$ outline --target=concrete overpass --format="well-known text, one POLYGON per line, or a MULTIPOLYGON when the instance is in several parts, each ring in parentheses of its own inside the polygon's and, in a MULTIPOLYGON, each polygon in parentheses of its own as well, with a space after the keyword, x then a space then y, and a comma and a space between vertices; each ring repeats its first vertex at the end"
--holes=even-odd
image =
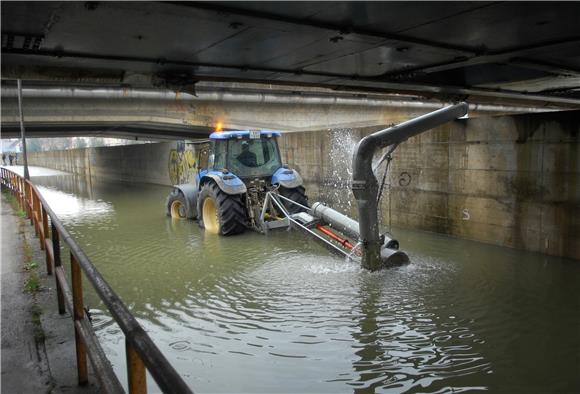
POLYGON ((580 104, 580 36, 577 29, 580 23, 580 4, 573 2, 439 2, 242 2, 2 2, 2 78, 41 82, 56 85, 80 84, 90 86, 157 88, 194 93, 202 81, 258 83, 267 90, 271 84, 299 87, 319 87, 341 92, 402 93, 422 98, 475 103, 563 108, 577 108, 580 104))
MULTIPOLYGON (((204 137, 217 128, 227 129, 266 128, 291 132, 327 129, 380 127, 407 119, 444 106, 444 102, 420 100, 410 96, 396 95, 343 93, 311 88, 307 90, 297 91, 288 89, 256 87, 252 88, 223 84, 202 82, 197 88, 196 95, 149 89, 68 87, 62 88, 31 86, 23 89, 23 106, 28 137, 39 137, 96 136, 94 135, 155 139, 186 139, 204 137)), ((2 88, 2 138, 14 138, 20 135, 17 89, 8 85, 2 88)), ((485 104, 471 104, 470 116, 555 111, 551 108, 485 104)))

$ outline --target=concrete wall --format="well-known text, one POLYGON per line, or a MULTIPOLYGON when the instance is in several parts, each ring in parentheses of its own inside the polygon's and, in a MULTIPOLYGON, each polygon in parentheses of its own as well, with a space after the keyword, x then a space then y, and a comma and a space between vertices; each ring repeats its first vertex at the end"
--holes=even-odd
MULTIPOLYGON (((512 247, 580 260, 580 111, 558 113, 491 117, 456 121, 413 138, 402 144, 395 152, 389 178, 392 188, 381 200, 381 215, 383 223, 441 233, 503 246, 512 247)), ((329 161, 338 159, 330 154, 334 141, 331 133, 310 132, 284 136, 284 155, 288 163, 300 170, 307 180, 315 183, 309 192, 327 198, 337 194, 331 190, 334 186, 329 176, 338 174, 329 161)), ((343 206, 342 210, 354 215, 353 199, 349 206, 343 206)), ((349 156, 345 161, 341 171, 348 172, 349 156)), ((354 137, 358 139, 368 132, 356 131, 354 137)), ((344 189, 348 186, 344 183, 336 186, 344 189)))
MULTIPOLYGON (((411 139, 399 146, 395 152, 388 180, 393 187, 381 199, 381 220, 386 224, 442 233, 483 242, 572 258, 580 260, 580 111, 554 113, 492 117, 455 121, 411 139)), ((180 152, 175 153, 176 142, 117 147, 82 149, 29 155, 32 164, 78 173, 126 181, 136 181, 170 185, 178 178, 183 182, 187 178, 184 174, 194 166, 180 152)), ((284 134, 280 142, 283 159, 301 173, 307 184, 307 192, 311 201, 322 200, 351 215, 356 215, 356 206, 349 189, 350 167, 354 143, 373 130, 323 130, 322 131, 284 134)))
POLYGON ((170 177, 169 165, 171 153, 176 150, 176 142, 161 143, 78 149, 37 153, 29 153, 29 164, 62 170, 85 176, 91 176, 130 182, 142 182, 166 185, 172 184, 170 177))

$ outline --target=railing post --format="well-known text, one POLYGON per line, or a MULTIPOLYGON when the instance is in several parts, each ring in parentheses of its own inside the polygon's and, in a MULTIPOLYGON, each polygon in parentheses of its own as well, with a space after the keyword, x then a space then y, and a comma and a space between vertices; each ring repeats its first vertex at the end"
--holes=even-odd
POLYGON ((37 228, 34 215, 35 214, 34 205, 34 197, 32 187, 30 183, 28 181, 24 180, 27 191, 28 196, 30 213, 31 217, 31 222, 35 227, 35 231, 36 235, 38 235, 37 228))
POLYGON ((22 180, 22 187, 24 198, 25 205, 25 209, 26 213, 31 225, 33 224, 31 212, 31 205, 29 201, 30 198, 29 193, 28 186, 23 177, 22 180))
POLYGON ((36 195, 38 211, 37 212, 38 225, 39 229, 39 235, 41 250, 45 250, 45 238, 46 236, 44 223, 43 210, 44 212, 41 202, 40 204, 40 199, 36 195))
MULTIPOLYGON (((54 224, 55 223, 51 223, 51 230, 53 250, 54 264, 55 270, 62 265, 60 253, 60 247, 59 234, 54 224)), ((61 315, 65 313, 65 307, 64 296, 58 279, 58 275, 55 275, 56 287, 57 292, 58 310, 61 315)))
MULTIPOLYGON (((75 323, 83 319, 84 315, 82 283, 82 275, 80 267, 73 254, 71 252, 70 256, 72 284, 73 302, 73 320, 75 323)), ((80 385, 84 385, 88 383, 87 354, 86 346, 80 334, 76 324, 75 325, 75 339, 77 363, 78 383, 80 385)))
POLYGON ((46 245, 47 240, 50 239, 49 232, 49 228, 48 215, 45 208, 41 204, 42 212, 42 218, 43 232, 44 236, 42 241, 45 247, 45 256, 47 272, 48 276, 52 274, 52 263, 50 254, 49 249, 46 245))
MULTIPOLYGON (((38 220, 39 216, 39 201, 37 196, 36 195, 32 186, 29 182, 26 182, 28 186, 29 193, 31 201, 31 206, 32 214, 34 225, 36 236, 40 238, 39 236, 40 234, 40 224, 38 220)), ((40 249, 43 249, 42 245, 40 249)))
POLYGON ((26 198, 26 189, 23 178, 19 178, 20 184, 20 188, 22 204, 22 209, 26 214, 28 219, 29 218, 30 218, 28 206, 26 198))
POLYGON ((27 212, 26 205, 24 199, 24 192, 23 188, 22 179, 21 178, 17 176, 18 188, 21 210, 26 213, 27 212))
POLYGON ((125 341, 126 347, 127 370, 129 391, 130 394, 144 394, 147 392, 146 377, 146 369, 144 364, 139 355, 131 345, 127 337, 125 341))
MULTIPOLYGON (((29 184, 23 179, 24 192, 25 196, 24 199, 26 203, 26 209, 30 222, 31 225, 34 225, 34 219, 32 205, 32 199, 31 190, 29 184)), ((37 236, 36 227, 35 225, 35 227, 35 232, 37 236)))
POLYGON ((16 180, 17 184, 17 188, 18 196, 20 204, 21 210, 26 213, 27 212, 26 207, 26 205, 24 201, 24 194, 22 186, 22 181, 20 177, 17 177, 16 180))

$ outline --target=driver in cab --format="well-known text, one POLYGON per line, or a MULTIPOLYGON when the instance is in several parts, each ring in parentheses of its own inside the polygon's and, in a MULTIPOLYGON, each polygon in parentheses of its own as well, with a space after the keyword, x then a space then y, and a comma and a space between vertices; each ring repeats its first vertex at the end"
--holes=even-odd
POLYGON ((256 167, 257 165, 257 159, 256 154, 250 151, 250 149, 249 142, 243 140, 242 145, 242 152, 235 158, 244 165, 248 167, 256 167))

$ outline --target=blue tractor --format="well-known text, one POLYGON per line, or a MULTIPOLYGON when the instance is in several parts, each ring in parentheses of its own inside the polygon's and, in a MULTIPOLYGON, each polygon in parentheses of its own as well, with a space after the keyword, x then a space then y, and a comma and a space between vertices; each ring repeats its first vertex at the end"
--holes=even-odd
POLYGON ((276 131, 233 131, 215 132, 210 135, 209 143, 197 144, 195 150, 197 155, 195 181, 190 184, 175 185, 166 202, 167 214, 174 218, 184 218, 197 219, 202 227, 209 232, 226 236, 242 233, 248 228, 263 232, 265 219, 273 221, 279 220, 283 214, 280 210, 284 209, 286 214, 295 214, 308 209, 308 202, 301 176, 282 162, 277 140, 281 133, 276 131), (275 205, 268 203, 267 195, 272 193, 282 196, 283 206, 277 209, 275 205))

